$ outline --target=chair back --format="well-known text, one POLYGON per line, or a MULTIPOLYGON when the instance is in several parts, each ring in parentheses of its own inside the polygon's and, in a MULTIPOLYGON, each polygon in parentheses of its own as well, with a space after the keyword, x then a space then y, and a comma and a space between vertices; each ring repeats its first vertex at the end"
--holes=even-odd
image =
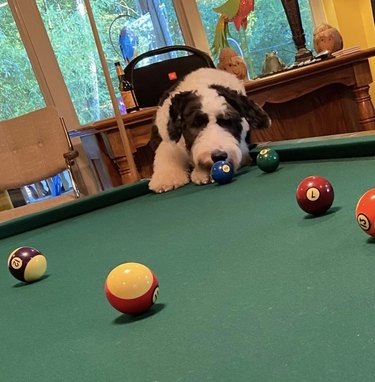
POLYGON ((216 68, 209 55, 195 48, 182 45, 175 45, 160 48, 143 53, 132 60, 126 67, 124 71, 125 77, 133 84, 138 103, 140 107, 149 107, 158 105, 164 93, 180 80, 186 75, 195 70, 204 67, 216 68), (167 53, 170 58, 144 66, 136 67, 136 65, 140 65, 150 59, 160 55, 166 55, 167 53), (183 51, 188 53, 188 55, 179 57, 174 57, 178 51, 183 51))
POLYGON ((0 122, 0 190, 19 188, 25 185, 34 183, 42 179, 46 179, 67 169, 67 164, 63 154, 73 151, 65 126, 56 109, 51 107, 47 107, 9 120, 0 122))

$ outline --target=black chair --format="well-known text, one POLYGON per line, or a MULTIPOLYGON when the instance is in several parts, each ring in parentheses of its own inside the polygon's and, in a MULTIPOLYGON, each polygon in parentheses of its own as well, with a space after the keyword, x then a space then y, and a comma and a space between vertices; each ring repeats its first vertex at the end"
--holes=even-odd
POLYGON ((132 60, 126 67, 124 71, 126 79, 133 84, 135 93, 140 107, 147 107, 156 106, 165 92, 186 75, 195 70, 204 67, 216 68, 209 55, 195 48, 182 45, 174 45, 160 48, 143 53, 132 60), (160 55, 168 56, 161 61, 152 63, 145 66, 139 66, 160 55), (186 51, 188 55, 177 57, 177 52, 186 51))

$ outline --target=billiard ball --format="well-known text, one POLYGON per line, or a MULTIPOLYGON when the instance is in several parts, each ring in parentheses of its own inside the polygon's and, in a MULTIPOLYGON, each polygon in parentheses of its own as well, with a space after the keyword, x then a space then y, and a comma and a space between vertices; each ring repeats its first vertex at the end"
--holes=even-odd
POLYGON ((16 249, 12 252, 8 258, 8 268, 11 274, 17 279, 21 281, 28 282, 32 282, 38 280, 45 274, 47 267, 47 262, 45 256, 38 250, 32 247, 23 246, 16 249))
POLYGON ((320 215, 327 211, 331 206, 333 202, 334 198, 334 191, 332 186, 330 182, 326 179, 322 177, 318 176, 311 176, 304 179, 299 183, 296 193, 296 197, 298 204, 302 210, 310 214, 315 215, 320 215))
POLYGON ((107 276, 104 287, 106 296, 109 302, 114 308, 123 313, 130 315, 137 315, 146 312, 157 300, 159 292, 159 286, 157 278, 153 272, 143 264, 130 262, 121 264, 114 268, 107 276))
POLYGON ((356 216, 357 222, 364 232, 371 236, 375 236, 375 188, 372 188, 363 194, 359 200, 356 207, 356 216))
POLYGON ((234 169, 232 163, 231 163, 227 161, 219 161, 214 163, 211 169, 211 176, 213 180, 219 184, 225 184, 231 182, 232 179, 234 174, 234 169))
POLYGON ((269 173, 275 171, 278 167, 280 162, 278 153, 273 149, 267 148, 261 150, 258 154, 256 158, 256 163, 259 168, 263 171, 269 173))

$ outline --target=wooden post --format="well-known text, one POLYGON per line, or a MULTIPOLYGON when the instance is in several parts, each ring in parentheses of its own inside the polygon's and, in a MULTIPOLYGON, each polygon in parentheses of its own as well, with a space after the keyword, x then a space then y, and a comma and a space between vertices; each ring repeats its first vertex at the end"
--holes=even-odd
POLYGON ((99 56, 112 103, 115 114, 116 121, 118 126, 121 138, 129 166, 131 179, 135 182, 140 179, 138 171, 134 160, 131 142, 128 134, 124 124, 122 118, 119 108, 118 103, 110 76, 107 64, 105 58, 101 43, 94 19, 91 6, 89 0, 84 0, 87 12, 94 37, 99 56))
POLYGON ((307 61, 313 57, 312 52, 307 49, 305 44, 306 44, 305 36, 302 24, 301 16, 299 7, 298 0, 281 0, 285 12, 291 29, 292 33, 293 40, 296 47, 297 51, 295 58, 296 63, 307 61))

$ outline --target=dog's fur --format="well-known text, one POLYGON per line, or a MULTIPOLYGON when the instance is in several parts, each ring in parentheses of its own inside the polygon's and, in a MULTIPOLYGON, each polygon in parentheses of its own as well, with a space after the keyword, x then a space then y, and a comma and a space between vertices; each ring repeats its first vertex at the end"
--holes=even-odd
POLYGON ((224 159, 230 161, 236 170, 242 165, 250 163, 249 149, 250 139, 250 128, 262 128, 270 126, 270 120, 267 114, 257 105, 246 96, 243 83, 232 74, 216 69, 202 68, 191 73, 164 97, 157 111, 153 131, 152 145, 157 143, 154 162, 154 172, 148 187, 155 192, 166 192, 182 186, 192 181, 197 184, 206 184, 211 182, 210 173, 211 166, 215 161, 224 159))

